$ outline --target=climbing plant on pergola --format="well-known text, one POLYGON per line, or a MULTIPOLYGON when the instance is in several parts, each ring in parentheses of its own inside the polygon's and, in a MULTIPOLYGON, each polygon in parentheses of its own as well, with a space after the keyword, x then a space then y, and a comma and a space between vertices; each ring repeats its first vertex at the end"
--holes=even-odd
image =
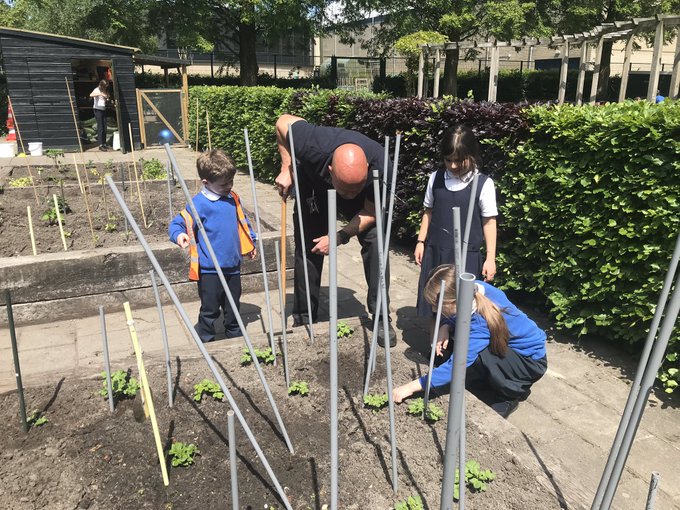
MULTIPOLYGON (((661 68, 661 58, 664 41, 664 30, 680 25, 680 15, 659 15, 653 18, 637 18, 627 21, 617 21, 600 25, 587 32, 541 38, 524 37, 520 40, 479 42, 474 41, 452 42, 441 44, 421 45, 417 95, 422 99, 425 70, 425 59, 435 56, 433 97, 439 97, 439 78, 441 71, 441 52, 458 49, 488 48, 490 52, 490 71, 487 101, 496 101, 498 82, 499 60, 499 48, 506 47, 518 48, 544 46, 553 48, 561 47, 560 79, 558 89, 558 101, 561 105, 565 100, 570 49, 580 47, 580 62, 575 101, 578 106, 584 102, 584 90, 586 67, 590 57, 591 47, 595 52, 593 76, 587 103, 594 104, 597 99, 597 91, 603 46, 606 41, 626 40, 624 63, 618 101, 621 102, 625 99, 634 40, 637 33, 654 31, 652 60, 646 100, 653 102, 656 96, 661 68)), ((676 39, 676 45, 669 93, 669 97, 677 99, 680 85, 680 34, 676 39)))

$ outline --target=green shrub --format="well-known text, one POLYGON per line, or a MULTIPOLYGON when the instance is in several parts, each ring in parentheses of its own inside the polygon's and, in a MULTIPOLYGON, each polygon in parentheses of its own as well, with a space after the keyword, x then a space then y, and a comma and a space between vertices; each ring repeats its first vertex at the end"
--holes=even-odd
POLYGON ((157 159, 153 158, 149 160, 146 160, 140 157, 140 162, 142 165, 142 176, 144 180, 158 180, 167 178, 167 174, 166 165, 157 159))
MULTIPOLYGON (((539 291, 545 295, 558 326, 569 329, 579 336, 587 334, 635 344, 645 339, 669 263, 680 224, 678 209, 680 194, 680 103, 668 101, 657 105, 642 101, 596 106, 533 107, 527 111, 532 135, 512 153, 510 170, 504 173, 499 184, 505 203, 500 209, 509 231, 502 241, 499 260, 504 269, 505 288, 539 291)), ((676 334, 671 340, 662 377, 668 392, 677 384, 678 372, 667 370, 678 366, 679 341, 676 334)))

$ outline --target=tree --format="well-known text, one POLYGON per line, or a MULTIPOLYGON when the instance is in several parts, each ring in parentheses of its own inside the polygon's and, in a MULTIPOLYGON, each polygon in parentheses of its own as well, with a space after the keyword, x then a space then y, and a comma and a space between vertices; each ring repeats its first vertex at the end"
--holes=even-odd
POLYGON ((11 2, 9 10, 3 13, 2 24, 10 27, 57 34, 87 39, 114 44, 137 47, 146 52, 153 52, 157 47, 157 38, 147 23, 149 8, 153 0, 16 0, 11 2))
POLYGON ((325 17, 325 7, 328 0, 235 0, 227 2, 215 0, 160 0, 154 16, 165 29, 170 40, 189 42, 201 38, 216 47, 222 47, 239 59, 241 85, 256 85, 258 69, 256 52, 258 40, 267 43, 294 33, 311 34, 318 30, 325 17))
MULTIPOLYGON (((351 22, 345 26, 351 27, 353 22, 360 20, 368 9, 373 9, 386 14, 385 21, 378 30, 376 36, 367 46, 372 53, 384 55, 390 51, 396 41, 403 36, 422 30, 433 30, 447 36, 449 42, 458 42, 474 38, 485 38, 490 37, 506 40, 524 35, 533 36, 543 36, 549 34, 550 16, 553 9, 552 0, 540 0, 523 2, 519 0, 495 0, 491 1, 455 0, 349 0, 345 5, 344 18, 351 22)), ((443 86, 443 94, 457 95, 457 73, 460 50, 446 50, 443 86)), ((347 39, 351 39, 352 35, 350 29, 342 35, 347 39)))
POLYGON ((440 44, 446 42, 447 39, 445 35, 429 31, 420 31, 402 37, 395 42, 395 50, 406 57, 406 65, 408 73, 408 83, 407 88, 408 92, 412 94, 414 90, 413 82, 418 71, 421 50, 421 46, 425 44, 440 44))

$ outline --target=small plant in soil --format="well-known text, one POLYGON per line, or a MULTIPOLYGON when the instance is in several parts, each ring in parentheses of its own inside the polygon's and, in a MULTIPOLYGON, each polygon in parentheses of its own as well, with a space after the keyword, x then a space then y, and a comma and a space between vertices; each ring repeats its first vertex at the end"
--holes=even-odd
POLYGON ((30 427, 39 427, 49 422, 49 420, 39 411, 35 409, 27 420, 30 427))
POLYGON ((354 331, 354 329, 350 327, 347 323, 343 321, 339 321, 337 324, 337 338, 343 338, 348 337, 352 335, 354 331))
POLYGON ((416 495, 417 496, 409 496, 406 500, 395 503, 395 510, 425 510, 420 496, 416 495))
MULTIPOLYGON (((275 356, 272 351, 271 346, 261 350, 257 348, 254 348, 254 352, 259 362, 265 364, 273 364, 275 360, 275 356)), ((240 360, 240 364, 243 366, 249 365, 252 361, 252 358, 250 354, 249 350, 246 346, 242 351, 243 353, 240 360)))
POLYGON ((64 150, 62 149, 48 149, 45 151, 45 155, 53 161, 53 166, 58 169, 59 169, 60 165, 59 158, 63 157, 64 155, 64 150))
MULTIPOLYGON (((121 400, 129 398, 134 398, 140 388, 140 386, 136 378, 131 377, 130 371, 118 370, 111 374, 111 379, 113 398, 117 400, 121 400)), ((103 379, 102 388, 99 393, 102 397, 108 397, 108 391, 105 371, 101 375, 103 379)))
POLYGON ((309 391, 308 383, 305 381, 293 381, 288 389, 288 394, 293 395, 298 394, 296 395, 304 396, 308 395, 309 391))
POLYGON ((165 165, 162 162, 155 158, 149 160, 139 159, 142 164, 142 175, 144 180, 155 180, 164 179, 167 177, 167 173, 165 165))
MULTIPOLYGON (((480 464, 475 460, 471 459, 466 462, 465 469, 465 485, 473 492, 484 492, 487 488, 487 482, 493 481, 496 476, 490 469, 482 470, 480 464)), ((459 500, 459 473, 457 469, 456 472, 454 490, 454 499, 459 500)))
MULTIPOLYGON (((41 216, 41 220, 47 221, 49 225, 56 225, 58 220, 57 215, 57 210, 54 205, 53 199, 51 197, 47 199, 48 209, 44 211, 41 216)), ((62 197, 57 197, 57 201, 59 209, 60 214, 62 215, 62 222, 64 214, 71 212, 71 209, 67 201, 62 197)))
POLYGON ((12 188, 26 187, 31 186, 33 182, 31 176, 26 176, 28 177, 22 177, 15 179, 10 180, 9 183, 9 187, 12 188))
POLYGON ((373 413, 377 413, 388 404, 388 397, 386 393, 382 394, 368 394, 363 397, 364 407, 371 409, 373 413))
POLYGON ((216 383, 208 379, 204 379, 194 386, 194 390, 193 399, 198 402, 200 402, 204 393, 220 401, 224 398, 224 394, 220 386, 216 383))
MULTIPOLYGON (((437 422, 444 417, 444 413, 443 409, 438 406, 434 403, 428 402, 428 410, 426 414, 426 419, 433 422, 437 422)), ((417 416, 422 416, 424 408, 424 398, 417 398, 410 403, 407 409, 407 414, 417 416)))
POLYGON ((173 443, 168 453, 172 458, 171 463, 173 467, 179 467, 177 466, 186 467, 192 465, 194 462, 194 455, 201 454, 197 447, 194 443, 188 444, 180 442, 173 442, 173 443))

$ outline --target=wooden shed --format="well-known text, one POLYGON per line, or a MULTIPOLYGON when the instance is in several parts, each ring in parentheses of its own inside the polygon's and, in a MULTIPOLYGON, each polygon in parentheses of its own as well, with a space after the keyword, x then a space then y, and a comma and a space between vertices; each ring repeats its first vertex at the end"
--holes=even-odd
MULTIPOLYGON (((147 64, 153 63, 155 57, 141 54, 140 49, 65 36, 0 27, 0 50, 15 119, 24 147, 30 142, 42 142, 44 149, 87 150, 87 126, 93 123, 93 103, 89 95, 102 79, 109 81, 109 92, 113 99, 107 106, 109 132, 118 131, 122 151, 130 151, 129 124, 135 148, 141 148, 140 111, 134 77, 135 55, 147 64)), ((186 63, 177 59, 171 63, 165 57, 157 65, 181 68, 184 75, 182 84, 186 84, 186 63)), ((182 96, 186 97, 185 85, 182 96)))

